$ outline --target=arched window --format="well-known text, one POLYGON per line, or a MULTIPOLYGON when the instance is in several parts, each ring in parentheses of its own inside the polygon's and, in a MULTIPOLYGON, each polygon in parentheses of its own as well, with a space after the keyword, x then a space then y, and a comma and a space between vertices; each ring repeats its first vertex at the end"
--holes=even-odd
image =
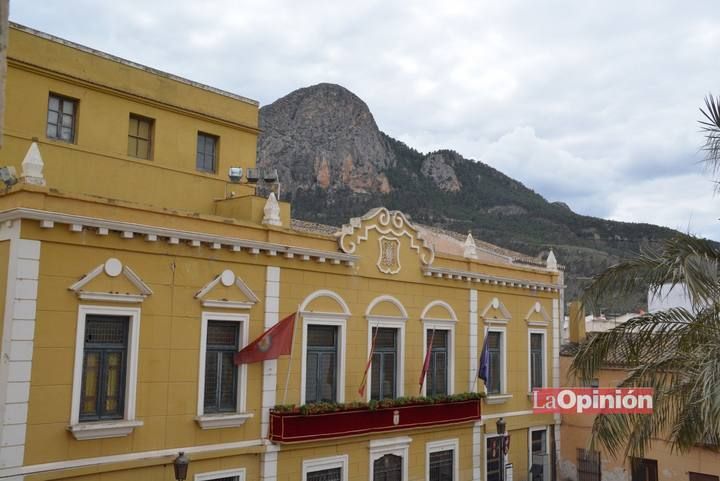
POLYGON ((402 457, 394 454, 387 454, 374 461, 373 470, 373 481, 402 481, 402 457))

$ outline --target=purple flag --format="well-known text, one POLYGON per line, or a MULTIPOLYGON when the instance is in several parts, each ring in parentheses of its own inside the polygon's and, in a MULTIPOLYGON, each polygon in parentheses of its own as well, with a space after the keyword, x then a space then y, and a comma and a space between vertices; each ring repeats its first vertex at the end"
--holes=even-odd
POLYGON ((481 353, 478 372, 477 376, 481 379, 487 384, 489 376, 489 361, 488 340, 488 336, 486 332, 483 347, 481 353))

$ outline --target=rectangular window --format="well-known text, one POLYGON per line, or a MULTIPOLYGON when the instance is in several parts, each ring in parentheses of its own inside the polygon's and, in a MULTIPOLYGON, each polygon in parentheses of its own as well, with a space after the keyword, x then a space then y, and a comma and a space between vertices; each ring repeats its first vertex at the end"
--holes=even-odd
POLYGON ((486 481, 501 481, 501 476, 502 461, 503 452, 502 437, 498 436, 492 437, 486 439, 486 481))
POLYGON ((219 141, 219 137, 209 134, 199 132, 197 139, 196 162, 196 169, 201 172, 216 173, 217 149, 219 141))
POLYGON ((378 400, 396 397, 396 379, 398 346, 397 339, 397 334, 398 330, 393 328, 372 328, 372 335, 375 340, 375 348, 372 361, 371 384, 371 399, 378 400))
POLYGON ((342 468, 338 467, 338 468, 325 469, 308 473, 307 473, 306 477, 306 481, 342 481, 342 468))
POLYGON ((547 432, 546 428, 541 430, 534 430, 530 432, 531 467, 530 472, 530 481, 545 481, 549 475, 548 453, 547 446, 547 432))
POLYGON ((81 396, 79 417, 80 421, 90 421, 122 419, 124 415, 124 399, 128 344, 129 318, 124 316, 113 316, 87 315, 86 319, 83 358, 81 396))
POLYGON ((204 406, 204 413, 236 412, 237 405, 238 370, 233 362, 233 356, 238 351, 239 341, 239 323, 224 321, 208 321, 207 332, 205 367, 204 406))
POLYGON ((152 159, 152 141, 154 121, 155 120, 130 113, 129 121, 128 144, 128 155, 134 157, 142 159, 152 159))
POLYGON ((540 388, 544 387, 544 334, 531 332, 530 335, 530 386, 531 390, 535 388, 540 388))
POLYGON ((719 477, 715 475, 706 474, 690 472, 688 473, 689 477, 689 481, 720 481, 720 477, 719 477))
POLYGON ((309 325, 307 329, 306 376, 305 403, 319 402, 335 402, 337 394, 338 330, 337 326, 309 325))
POLYGON ((503 368, 502 363, 502 333, 497 331, 487 331, 488 341, 489 367, 489 378, 487 384, 487 390, 488 394, 501 394, 504 387, 502 384, 502 372, 503 368))
POLYGON ((71 143, 75 143, 75 133, 77 121, 77 111, 78 101, 70 98, 51 93, 50 92, 48 100, 48 108, 46 134, 48 138, 60 140, 71 143))
POLYGON ((601 481, 601 475, 600 466, 601 468, 600 453, 597 451, 591 451, 580 448, 577 448, 578 481, 601 481))
POLYGON ((427 336, 427 349, 431 349, 430 358, 426 381, 426 395, 431 396, 448 394, 448 373, 449 351, 449 330, 429 329, 426 334, 427 336), (432 347, 430 345, 432 339, 432 347))
POLYGON ((454 474, 453 461, 454 455, 452 450, 447 450, 443 451, 435 452, 429 454, 429 481, 453 481, 453 472, 454 474))
POLYGON ((658 481, 658 466, 656 460, 641 458, 631 458, 632 481, 658 481))

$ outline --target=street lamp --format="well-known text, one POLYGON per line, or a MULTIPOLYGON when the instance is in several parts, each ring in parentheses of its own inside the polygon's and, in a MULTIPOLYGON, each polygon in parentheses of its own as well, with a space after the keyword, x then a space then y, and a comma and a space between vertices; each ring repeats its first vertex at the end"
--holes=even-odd
POLYGON ((505 456, 504 452, 505 448, 506 426, 505 420, 501 416, 496 422, 496 432, 500 438, 499 459, 499 481, 505 481, 505 456))
POLYGON ((174 472, 176 481, 183 481, 186 479, 188 468, 189 463, 189 459, 184 452, 179 452, 179 455, 175 459, 173 463, 174 472))

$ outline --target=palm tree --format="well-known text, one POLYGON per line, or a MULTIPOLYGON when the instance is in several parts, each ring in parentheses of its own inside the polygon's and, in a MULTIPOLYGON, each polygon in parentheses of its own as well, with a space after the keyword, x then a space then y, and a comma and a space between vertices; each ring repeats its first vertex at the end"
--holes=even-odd
MULTIPOLYGON (((604 364, 621 360, 628 370, 621 387, 651 387, 655 389, 654 412, 650 415, 603 415, 595 418, 591 444, 603 446, 610 454, 641 457, 654 439, 666 439, 674 451, 685 452, 697 445, 720 447, 720 248, 713 242, 683 234, 663 242, 658 250, 645 250, 635 257, 614 266, 594 278, 582 300, 587 304, 609 296, 650 288, 651 293, 658 294, 664 285, 684 286, 691 302, 691 309, 677 308, 641 315, 607 332, 597 333, 581 346, 571 366, 571 373, 583 380, 592 379, 604 364)), ((701 130, 705 136, 705 163, 716 178, 720 168, 720 97, 707 96, 702 109, 701 130)))

